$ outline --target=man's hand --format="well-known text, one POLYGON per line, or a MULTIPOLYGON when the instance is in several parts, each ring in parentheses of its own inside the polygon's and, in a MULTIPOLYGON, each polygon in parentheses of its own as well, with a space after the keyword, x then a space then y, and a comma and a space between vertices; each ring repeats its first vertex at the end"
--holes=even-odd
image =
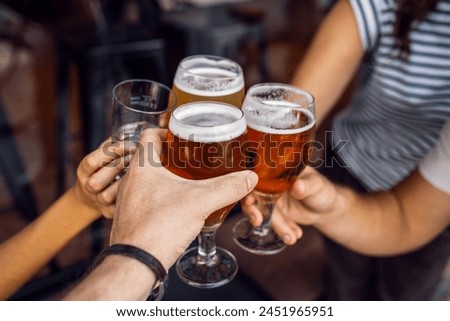
POLYGON ((168 269, 185 250, 199 233, 207 216, 217 210, 240 200, 253 189, 257 181, 257 175, 250 171, 243 171, 231 173, 223 176, 202 180, 190 180, 179 177, 163 167, 160 160, 161 142, 165 135, 167 130, 155 129, 149 129, 143 132, 138 149, 127 173, 121 180, 111 236, 111 244, 118 243, 131 244, 144 249, 159 259, 162 263, 168 269))

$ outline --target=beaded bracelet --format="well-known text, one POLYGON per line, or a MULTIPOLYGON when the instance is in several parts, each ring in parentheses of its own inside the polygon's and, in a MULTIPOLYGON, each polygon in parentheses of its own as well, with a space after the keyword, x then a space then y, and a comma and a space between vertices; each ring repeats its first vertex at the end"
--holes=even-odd
POLYGON ((147 252, 141 249, 131 245, 121 244, 114 244, 104 249, 103 249, 97 257, 96 262, 94 266, 96 266, 102 262, 106 256, 111 255, 120 255, 130 257, 135 259, 146 265, 155 275, 159 283, 159 285, 153 289, 150 295, 147 300, 160 300, 164 294, 168 283, 168 277, 166 271, 160 261, 153 256, 147 252))

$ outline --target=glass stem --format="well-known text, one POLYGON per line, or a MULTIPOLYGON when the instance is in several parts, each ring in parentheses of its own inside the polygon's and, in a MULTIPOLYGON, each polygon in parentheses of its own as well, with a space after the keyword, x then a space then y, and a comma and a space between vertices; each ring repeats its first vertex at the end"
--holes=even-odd
POLYGON ((215 263, 217 259, 216 250, 216 244, 215 239, 217 227, 210 227, 206 228, 203 228, 201 232, 198 236, 198 264, 211 264, 215 263))
POLYGON ((254 229, 254 233, 258 235, 263 236, 267 235, 271 229, 271 223, 270 223, 273 210, 275 204, 277 199, 279 198, 280 194, 266 194, 255 191, 254 194, 257 200, 257 206, 260 211, 263 217, 263 221, 261 225, 260 225, 254 229))

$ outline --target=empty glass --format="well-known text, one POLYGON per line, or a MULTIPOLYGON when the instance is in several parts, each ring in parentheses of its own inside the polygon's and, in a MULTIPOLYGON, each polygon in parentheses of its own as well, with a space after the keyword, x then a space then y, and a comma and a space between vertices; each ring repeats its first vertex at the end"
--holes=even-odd
POLYGON ((154 81, 141 79, 126 80, 118 84, 112 90, 113 100, 112 141, 131 141, 135 143, 139 140, 140 134, 143 129, 151 127, 156 128, 167 128, 171 110, 175 107, 176 101, 175 95, 170 88, 160 83, 154 81))

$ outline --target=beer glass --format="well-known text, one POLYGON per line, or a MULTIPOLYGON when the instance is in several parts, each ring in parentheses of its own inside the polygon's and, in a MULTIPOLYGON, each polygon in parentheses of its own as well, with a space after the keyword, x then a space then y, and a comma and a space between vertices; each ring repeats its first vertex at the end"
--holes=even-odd
POLYGON ((177 106, 190 102, 201 101, 217 101, 230 104, 240 108, 244 98, 244 78, 242 69, 239 64, 229 59, 217 56, 205 55, 197 55, 184 58, 179 64, 176 71, 172 88, 178 99, 177 106))
MULTIPOLYGON (((119 83, 113 88, 112 93, 113 99, 112 142, 125 141, 128 148, 136 144, 139 140, 141 132, 147 128, 167 128, 171 110, 175 108, 176 100, 175 95, 170 88, 160 83, 154 81, 142 79, 130 79, 119 83)), ((167 283, 167 278, 153 290, 147 300, 160 300, 164 294, 167 283)), ((115 179, 118 180, 127 172, 125 168, 115 179)))
POLYGON ((248 91, 242 107, 248 127, 248 150, 251 167, 259 176, 259 182, 252 193, 256 199, 256 203, 263 216, 263 223, 254 229, 247 218, 240 220, 233 228, 233 239, 241 248, 256 254, 274 254, 283 250, 286 245, 271 228, 270 221, 274 204, 282 192, 289 190, 298 175, 309 162, 311 149, 315 134, 315 121, 314 98, 310 93, 289 85, 273 83, 253 85, 248 91))
MULTIPOLYGON (((169 123, 169 129, 162 155, 162 163, 172 172, 182 177, 190 179, 206 179, 245 169, 244 159, 245 157, 242 148, 246 131, 246 124, 243 112, 238 108, 231 105, 217 102, 195 102, 179 106, 172 113, 169 123)), ((235 204, 231 204, 213 213, 206 219, 203 227, 198 237, 198 246, 188 250, 177 260, 176 271, 182 280, 192 286, 202 288, 213 288, 221 286, 232 280, 236 274, 238 269, 236 259, 231 253, 224 249, 216 247, 215 240, 216 231, 222 223, 235 204)), ((192 202, 201 202, 201 199, 193 199, 192 202)))

